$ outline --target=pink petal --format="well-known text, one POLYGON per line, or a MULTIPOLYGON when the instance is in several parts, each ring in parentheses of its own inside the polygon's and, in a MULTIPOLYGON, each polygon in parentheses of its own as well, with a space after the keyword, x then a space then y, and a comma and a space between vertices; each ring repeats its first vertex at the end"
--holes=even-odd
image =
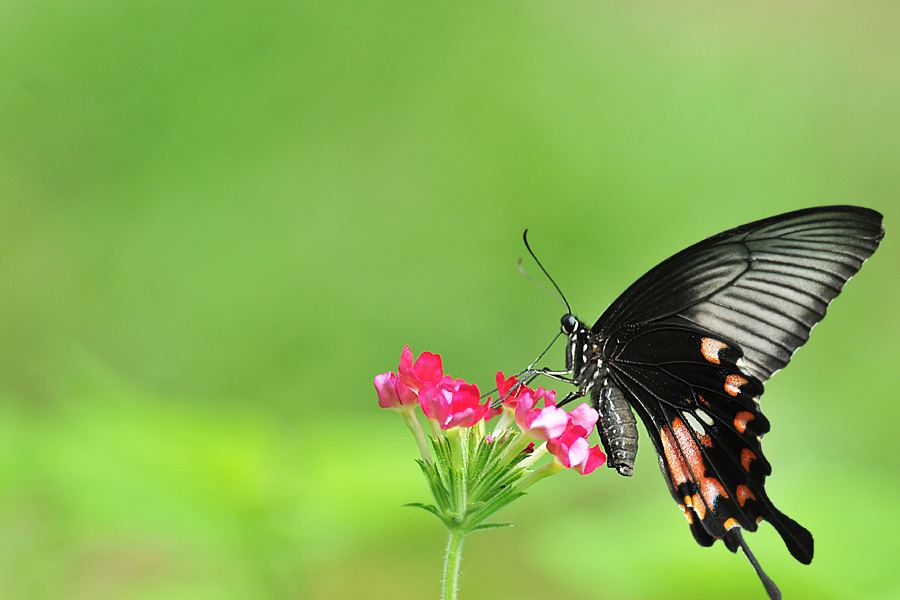
POLYGON ((535 394, 537 399, 543 398, 545 406, 556 406, 555 398, 556 396, 555 391, 551 390, 546 390, 542 387, 539 387, 535 394))
POLYGON ((395 409, 415 403, 417 399, 417 394, 401 383, 396 374, 390 372, 376 376, 374 382, 377 391, 379 406, 386 408, 391 408, 395 409))
POLYGON ((491 396, 488 396, 486 403, 487 408, 485 412, 484 420, 487 421, 501 414, 503 410, 502 405, 492 408, 493 401, 491 396))
POLYGON ((450 417, 450 399, 446 393, 433 384, 429 383, 424 385, 419 391, 418 396, 420 404, 428 418, 437 420, 441 424, 445 423, 450 417))
POLYGON ((594 428, 599 416, 597 411, 584 402, 569 413, 572 424, 579 425, 589 432, 594 428))
POLYGON ((444 428, 455 427, 470 427, 483 418, 489 406, 480 404, 480 395, 478 387, 472 384, 468 384, 461 380, 457 380, 454 384, 456 388, 452 393, 450 408, 450 416, 444 428))
POLYGON ((589 446, 586 439, 580 437, 575 439, 568 449, 568 458, 569 466, 576 466, 581 464, 588 459, 589 452, 589 446))
POLYGON ((377 392, 379 406, 383 408, 395 408, 400 406, 400 399, 397 391, 396 382, 397 377, 393 372, 381 374, 376 376, 374 380, 374 385, 377 392))
POLYGON ((478 386, 473 384, 468 384, 459 379, 455 384, 455 389, 453 391, 452 401, 455 406, 474 406, 480 404, 480 395, 478 386))
POLYGON ((484 414, 486 407, 482 405, 477 407, 466 408, 460 411, 454 411, 447 423, 441 427, 448 429, 452 427, 472 427, 479 421, 483 419, 484 414))
POLYGON ((498 371, 496 375, 496 383, 498 391, 498 397, 503 399, 503 405, 509 406, 515 409, 519 398, 522 394, 528 388, 524 386, 519 386, 516 388, 518 381, 513 375, 508 378, 504 378, 503 372, 498 371), (516 389, 510 393, 514 388, 516 389))
POLYGON ((517 382, 516 378, 512 376, 507 379, 504 376, 502 372, 498 371, 495 377, 496 385, 499 395, 502 396, 506 394, 517 382))
POLYGON ((400 380, 405 385, 416 391, 421 387, 421 382, 417 380, 413 371, 413 357, 410 349, 407 344, 402 351, 400 364, 398 368, 398 372, 400 380))
POLYGON ((441 356, 426 351, 422 353, 413 366, 413 373, 418 380, 424 383, 438 383, 443 376, 441 356))
POLYGON ((584 463, 575 468, 581 474, 586 475, 592 472, 597 468, 605 463, 607 459, 605 453, 601 450, 599 445, 596 445, 591 448, 588 456, 584 463))
POLYGON ((560 436, 566 429, 568 422, 568 414, 562 409, 554 406, 550 406, 536 411, 531 411, 526 420, 529 435, 542 440, 549 440, 560 436))
POLYGON ((532 408, 535 400, 530 390, 519 398, 515 407, 515 421, 519 428, 524 431, 527 430, 533 417, 531 417, 532 408))

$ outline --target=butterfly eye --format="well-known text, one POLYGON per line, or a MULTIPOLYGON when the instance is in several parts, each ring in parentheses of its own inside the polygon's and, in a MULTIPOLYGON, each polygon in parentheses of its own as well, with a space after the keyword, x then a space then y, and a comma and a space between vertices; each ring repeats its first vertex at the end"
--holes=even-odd
POLYGON ((561 319, 561 328, 563 333, 570 335, 578 329, 579 323, 578 319, 571 314, 565 314, 561 319))

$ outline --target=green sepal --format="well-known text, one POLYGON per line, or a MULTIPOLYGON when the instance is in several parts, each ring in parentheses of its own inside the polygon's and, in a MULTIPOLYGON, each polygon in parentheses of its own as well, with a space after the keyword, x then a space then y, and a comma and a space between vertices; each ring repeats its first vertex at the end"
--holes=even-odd
POLYGON ((507 491, 493 500, 494 501, 487 502, 482 506, 468 514, 466 519, 467 523, 474 523, 473 527, 485 520, 508 504, 525 494, 525 492, 516 492, 511 489, 507 489, 507 491))
POLYGON ((425 475, 433 497, 440 508, 441 512, 446 513, 450 511, 452 507, 451 499, 447 487, 435 465, 421 460, 416 460, 425 475))
POLYGON ((448 529, 466 532, 513 526, 509 523, 483 523, 497 512, 524 494, 519 488, 519 482, 533 470, 520 464, 530 457, 530 453, 521 452, 509 457, 511 447, 525 442, 516 434, 507 430, 489 443, 483 435, 473 430, 451 430, 447 434, 428 438, 435 458, 433 463, 422 460, 417 461, 427 481, 435 504, 412 503, 405 505, 422 508, 440 519, 448 529))

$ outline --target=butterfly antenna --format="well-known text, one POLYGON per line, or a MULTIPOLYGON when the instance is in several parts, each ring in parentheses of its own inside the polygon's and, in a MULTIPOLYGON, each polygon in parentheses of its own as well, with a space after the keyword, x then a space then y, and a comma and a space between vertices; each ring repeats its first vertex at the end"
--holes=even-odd
POLYGON ((571 314, 571 309, 567 300, 559 287, 543 266, 532 250, 527 239, 528 228, 523 232, 523 240, 527 250, 547 278, 548 278, 558 294, 554 294, 544 286, 537 282, 523 270, 521 258, 518 263, 518 268, 520 272, 524 276, 530 281, 542 289, 562 303, 566 308, 567 314, 571 314))

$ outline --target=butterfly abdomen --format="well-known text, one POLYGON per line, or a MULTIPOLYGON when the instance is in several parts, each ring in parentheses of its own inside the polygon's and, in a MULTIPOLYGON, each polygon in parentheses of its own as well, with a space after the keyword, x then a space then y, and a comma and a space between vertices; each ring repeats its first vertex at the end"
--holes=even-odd
POLYGON ((609 383, 599 388, 595 400, 599 414, 599 419, 597 425, 599 436, 608 456, 607 465, 612 468, 616 468, 620 475, 631 477, 638 446, 638 432, 635 417, 628 403, 619 389, 609 383))

